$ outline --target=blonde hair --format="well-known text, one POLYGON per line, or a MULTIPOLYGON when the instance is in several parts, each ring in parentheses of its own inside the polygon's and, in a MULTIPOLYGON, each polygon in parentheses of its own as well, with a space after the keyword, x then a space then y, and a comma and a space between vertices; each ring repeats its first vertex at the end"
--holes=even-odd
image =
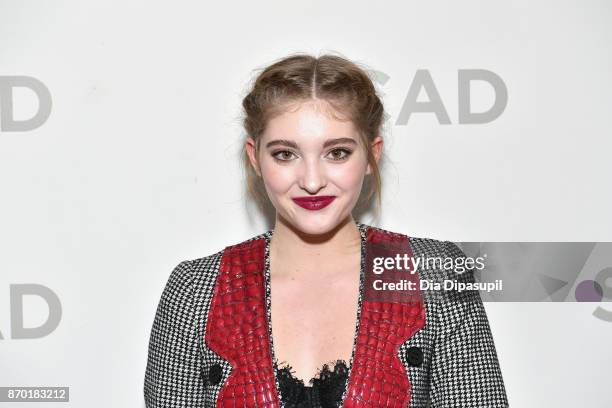
MULTIPOLYGON (((371 174, 364 180, 366 195, 362 194, 363 201, 368 202, 375 193, 378 209, 381 204, 381 181, 380 170, 372 150, 371 143, 376 136, 380 136, 386 113, 372 81, 364 69, 348 59, 339 56, 327 54, 317 57, 301 53, 291 55, 277 61, 263 69, 253 82, 248 93, 242 102, 244 116, 242 120, 243 127, 246 132, 245 141, 250 136, 254 141, 258 152, 261 137, 269 120, 284 111, 291 103, 311 100, 315 98, 325 100, 338 112, 342 112, 351 120, 358 131, 361 143, 365 147, 367 160, 371 168, 371 174)), ((242 154, 248 195, 263 209, 268 200, 263 181, 252 167, 243 142, 242 154)))

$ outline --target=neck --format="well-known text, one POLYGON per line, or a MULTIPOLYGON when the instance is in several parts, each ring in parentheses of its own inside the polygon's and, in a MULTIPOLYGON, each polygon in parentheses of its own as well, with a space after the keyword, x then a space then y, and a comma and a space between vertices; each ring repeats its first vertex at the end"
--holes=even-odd
POLYGON ((276 253, 282 253, 283 257, 294 256, 299 258, 308 257, 312 259, 323 257, 350 254, 360 250, 361 240, 359 228, 351 215, 328 232, 321 234, 308 234, 297 229, 277 214, 275 226, 270 245, 276 253))

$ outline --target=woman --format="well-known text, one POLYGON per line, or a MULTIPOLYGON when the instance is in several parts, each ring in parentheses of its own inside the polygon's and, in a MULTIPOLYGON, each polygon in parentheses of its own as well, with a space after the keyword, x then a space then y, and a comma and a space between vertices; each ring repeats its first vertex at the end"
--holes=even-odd
POLYGON ((263 406, 306 407, 401 406, 408 407, 506 407, 507 400, 489 324, 478 292, 431 292, 418 290, 420 281, 442 281, 449 278, 472 283, 472 271, 460 274, 432 265, 393 266, 383 274, 372 269, 376 259, 439 257, 459 259, 465 256, 452 242, 410 237, 364 224, 353 219, 354 207, 375 197, 380 205, 379 163, 383 148, 381 129, 385 110, 365 70, 343 58, 327 54, 318 58, 299 54, 281 60, 262 70, 243 102, 246 137, 243 154, 249 193, 264 208, 267 199, 275 209, 275 228, 206 257, 181 262, 172 273, 163 292, 152 328, 144 387, 146 407, 263 406), (416 285, 417 290, 373 290, 374 286, 401 276, 416 285))

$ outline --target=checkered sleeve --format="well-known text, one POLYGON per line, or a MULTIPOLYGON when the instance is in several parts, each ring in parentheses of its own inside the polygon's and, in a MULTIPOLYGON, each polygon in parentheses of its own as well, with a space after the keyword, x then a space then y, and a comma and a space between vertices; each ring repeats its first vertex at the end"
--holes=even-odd
MULTIPOLYGON (((460 292, 456 290, 449 292, 437 305, 438 312, 436 316, 438 329, 434 346, 431 377, 431 408, 495 408, 508 406, 507 397, 494 343, 488 320, 482 300, 478 291, 474 290, 460 292)), ((445 258, 465 259, 465 255, 458 246, 451 242, 445 240, 444 245, 445 258)), ((469 269, 461 274, 450 272, 458 282, 474 282, 473 270, 469 269)))
POLYGON ((183 261, 174 268, 166 284, 156 311, 149 340, 148 355, 144 383, 144 393, 146 408, 173 408, 184 407, 195 408, 204 406, 205 385, 200 375, 203 363, 200 357, 198 348, 193 295, 193 274, 190 261, 183 261))

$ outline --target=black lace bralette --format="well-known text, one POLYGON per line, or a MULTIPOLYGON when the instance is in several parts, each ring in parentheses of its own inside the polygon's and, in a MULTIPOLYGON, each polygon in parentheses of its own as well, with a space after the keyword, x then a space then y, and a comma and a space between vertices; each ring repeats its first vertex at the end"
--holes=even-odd
POLYGON ((303 381, 294 377, 291 366, 286 364, 281 367, 275 366, 280 389, 281 399, 286 408, 335 408, 340 405, 342 397, 348 378, 348 366, 344 360, 336 360, 333 370, 330 370, 328 364, 324 364, 316 376, 309 381, 310 385, 305 385, 303 381))

